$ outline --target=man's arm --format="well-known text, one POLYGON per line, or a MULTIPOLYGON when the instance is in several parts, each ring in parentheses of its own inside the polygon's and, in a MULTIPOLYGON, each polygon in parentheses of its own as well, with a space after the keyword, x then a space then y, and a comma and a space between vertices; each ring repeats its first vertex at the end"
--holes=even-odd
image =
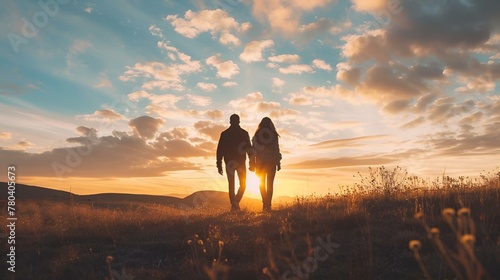
POLYGON ((246 132, 245 139, 247 149, 246 150, 247 155, 248 153, 249 161, 249 169, 250 171, 254 171, 255 169, 255 150, 251 143, 250 138, 248 132, 246 132))
POLYGON ((225 146, 223 134, 221 132, 221 135, 218 144, 216 154, 216 165, 218 170, 218 174, 223 175, 222 162, 224 152, 223 150, 225 146))

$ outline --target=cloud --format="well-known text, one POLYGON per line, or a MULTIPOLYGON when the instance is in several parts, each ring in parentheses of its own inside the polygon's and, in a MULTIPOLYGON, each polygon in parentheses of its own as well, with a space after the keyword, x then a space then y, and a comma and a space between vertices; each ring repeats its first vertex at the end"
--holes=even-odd
POLYGON ((84 53, 85 51, 93 46, 91 42, 86 40, 75 40, 71 46, 69 51, 71 54, 75 54, 84 53))
POLYGON ((232 44, 236 46, 239 46, 241 43, 240 39, 233 35, 229 33, 223 33, 220 38, 219 40, 223 45, 227 45, 232 44))
POLYGON ((200 118, 207 118, 215 120, 219 120, 223 118, 224 114, 221 110, 187 110, 182 112, 189 117, 200 118))
POLYGON ((365 146, 371 141, 383 139, 388 137, 388 135, 371 135, 369 136, 364 136, 352 138, 336 139, 324 141, 310 145, 313 149, 332 149, 350 147, 356 147, 365 146))
POLYGON ((161 30, 157 25, 153 24, 148 28, 150 32, 153 36, 156 36, 162 39, 164 39, 164 36, 161 30))
POLYGON ((287 96, 289 97, 284 100, 287 100, 290 105, 311 105, 312 103, 312 99, 311 97, 301 93, 292 93, 287 96))
POLYGON ((104 109, 100 110, 96 110, 93 114, 86 115, 82 115, 76 116, 86 120, 93 121, 114 121, 124 119, 125 117, 111 109, 104 109))
POLYGON ((316 8, 323 7, 332 1, 328 0, 314 0, 310 1, 300 0, 289 1, 281 0, 255 0, 253 2, 252 11, 255 17, 261 21, 268 23, 274 32, 287 36, 296 34, 299 28, 301 17, 304 12, 309 12, 316 8))
POLYGON ((378 62, 386 62, 395 54, 393 48, 390 47, 387 41, 386 31, 381 29, 371 30, 367 31, 363 34, 353 34, 344 36, 340 38, 346 42, 341 49, 341 55, 349 59, 350 62, 362 62, 370 60, 374 60, 378 62))
POLYGON ((93 85, 94 88, 111 88, 112 86, 112 85, 111 81, 107 78, 105 74, 101 74, 99 80, 96 84, 93 85))
POLYGON ((221 61, 220 58, 220 54, 217 54, 206 59, 206 63, 209 65, 214 66, 217 70, 217 76, 223 78, 229 79, 231 78, 239 73, 239 68, 237 64, 230 60, 225 61, 221 61))
POLYGON ((154 143, 153 142, 153 147, 161 151, 161 156, 172 158, 177 158, 182 157, 180 158, 199 157, 206 157, 213 154, 205 150, 198 148, 187 141, 179 139, 172 139, 168 140, 164 138, 158 137, 154 143))
POLYGON ((175 127, 166 132, 164 132, 159 135, 158 134, 157 140, 160 139, 164 139, 168 140, 179 139, 183 140, 187 139, 189 135, 188 130, 186 127, 175 127))
POLYGON ((245 47, 244 51, 239 56, 241 60, 248 63, 253 62, 261 61, 263 60, 262 53, 264 49, 271 47, 275 44, 272 40, 263 40, 261 41, 253 41, 247 44, 245 47))
MULTIPOLYGON (((355 100, 352 92, 348 91, 339 85, 328 87, 311 87, 313 86, 304 87, 298 92, 294 92, 287 95, 285 99, 289 104, 294 105, 304 105, 325 106, 329 106, 332 104, 332 100, 335 98, 343 99, 352 102, 351 99, 355 100)), ((353 103, 357 103, 354 101, 352 101, 353 103)))
POLYGON ((79 144, 83 146, 88 146, 94 144, 98 142, 97 129, 84 126, 80 126, 76 128, 76 132, 81 135, 78 137, 71 137, 65 140, 69 143, 75 143, 79 144))
MULTIPOLYGON (((199 72, 202 70, 201 61, 191 60, 191 56, 179 51, 178 49, 170 45, 170 42, 159 41, 157 44, 158 48, 169 51, 169 57, 177 61, 176 57, 179 59, 180 63, 165 64, 158 61, 150 61, 141 63, 137 63, 133 66, 126 66, 126 72, 118 78, 123 82, 134 81, 139 78, 145 80, 142 84, 142 88, 148 90, 158 89, 162 90, 171 89, 180 91, 184 90, 183 82, 185 82, 182 78, 183 75, 199 72)), ((154 34, 163 37, 159 30, 159 28, 151 26, 150 29, 154 34)))
POLYGON ((272 88, 273 86, 273 91, 281 91, 282 87, 285 85, 285 81, 275 77, 271 80, 273 81, 272 88))
POLYGON ((424 123, 425 123, 425 117, 421 116, 418 117, 402 125, 400 128, 405 129, 411 129, 416 127, 424 123))
POLYGON ((269 102, 263 101, 256 104, 258 113, 259 112, 262 112, 269 111, 277 109, 281 106, 281 104, 277 102, 269 102))
POLYGON ((130 101, 136 102, 143 98, 149 98, 152 94, 149 93, 143 90, 139 90, 141 91, 136 91, 132 93, 128 94, 127 98, 128 97, 130 101))
POLYGON ((283 120, 286 119, 294 120, 295 118, 301 114, 300 112, 292 109, 279 109, 275 110, 272 110, 269 114, 269 116, 273 119, 283 120))
POLYGON ((332 67, 324 61, 320 59, 314 59, 312 62, 314 67, 316 68, 330 72, 332 69, 332 67))
MULTIPOLYGON (((386 9, 390 1, 386 0, 374 0, 370 1, 358 0, 352 0, 354 9, 358 11, 369 12, 373 12, 382 10, 386 9)), ((391 2, 395 2, 393 5, 400 1, 393 1, 391 2)))
POLYGON ((117 113, 111 109, 104 109, 102 110, 98 110, 93 113, 97 116, 100 116, 104 118, 104 119, 115 120, 124 119, 124 116, 118 113, 117 113))
POLYGON ((147 99, 150 101, 150 105, 158 106, 166 108, 176 108, 175 104, 179 101, 183 99, 183 97, 178 96, 170 94, 166 94, 160 95, 151 94, 143 90, 139 90, 129 94, 128 95, 129 100, 133 102, 137 102, 141 99, 147 99))
POLYGON ((418 98, 421 94, 424 87, 417 81, 411 79, 403 72, 398 73, 396 68, 393 68, 385 66, 373 66, 367 70, 364 82, 357 87, 356 91, 361 93, 369 99, 379 102, 385 106, 390 102, 399 101, 408 101, 409 99, 418 98))
POLYGON ((215 90, 217 87, 218 86, 212 83, 210 83, 198 82, 196 86, 201 89, 208 92, 215 90))
POLYGON ((233 81, 227 81, 229 82, 224 82, 223 85, 225 87, 230 87, 238 85, 238 83, 233 81))
POLYGON ((383 107, 382 106, 382 111, 392 114, 396 114, 408 111, 410 109, 410 105, 411 105, 409 100, 395 100, 388 103, 383 107))
POLYGON ((246 30, 249 28, 248 24, 240 25, 234 18, 229 16, 226 11, 219 9, 214 10, 203 10, 197 13, 189 10, 185 13, 184 18, 180 18, 176 15, 170 15, 166 17, 166 21, 170 22, 176 32, 188 38, 192 39, 196 37, 201 33, 205 32, 209 32, 214 36, 219 33, 221 34, 219 41, 225 45, 229 44, 240 45, 240 40, 231 33, 233 31, 246 30))
POLYGON ((432 92, 433 93, 428 93, 424 95, 420 96, 415 104, 412 109, 415 113, 422 113, 426 111, 429 106, 430 105, 440 96, 436 93, 432 92))
POLYGON ((351 86, 354 86, 358 84, 361 76, 361 68, 355 67, 353 67, 347 63, 338 63, 337 66, 337 73, 336 77, 338 81, 341 81, 346 83, 351 86))
POLYGON ((145 139, 152 139, 158 131, 159 127, 164 123, 163 120, 150 117, 151 116, 143 116, 136 118, 129 121, 129 126, 133 129, 134 135, 135 135, 139 136, 145 139))
POLYGON ((223 116, 223 112, 220 110, 209 110, 205 113, 209 118, 214 119, 221 119, 223 116))
MULTIPOLYGON (((171 137, 165 140, 165 134, 161 134, 149 145, 146 139, 136 135, 130 135, 125 132, 117 132, 112 136, 103 136, 93 141, 80 141, 82 145, 69 148, 57 148, 41 153, 30 153, 18 150, 5 150, 0 148, 0 157, 8 162, 13 162, 27 169, 22 173, 27 177, 66 177, 111 178, 149 177, 162 176, 169 172, 181 170, 199 170, 200 166, 191 162, 181 161, 187 157, 206 157, 211 155, 213 151, 207 151, 204 147, 209 145, 199 145, 195 146, 181 139, 188 138, 183 128, 174 128, 169 131, 171 137)), ((82 135, 90 135, 95 134, 95 129, 87 127, 78 127, 78 132, 82 135)), ((68 138, 75 139, 80 137, 68 138)), ((71 142, 80 143, 75 141, 71 142)))
POLYGON ((270 102, 264 101, 264 95, 260 92, 255 92, 248 94, 244 97, 235 99, 230 101, 229 104, 232 107, 243 112, 266 112, 274 110, 280 108, 281 104, 277 102, 270 102))
POLYGON ((283 54, 276 56, 271 56, 267 58, 272 62, 279 63, 296 63, 300 60, 300 56, 296 54, 283 54))
POLYGON ((199 121, 194 124, 195 129, 200 133, 208 136, 214 141, 218 141, 220 137, 221 132, 226 129, 226 127, 222 125, 211 123, 213 122, 207 121, 199 121))
POLYGON ((133 66, 127 66, 127 71, 121 76, 118 78, 122 81, 134 81, 138 78, 145 78, 150 80, 143 83, 142 87, 147 90, 151 90, 157 88, 161 90, 171 89, 178 90, 183 90, 184 86, 182 84, 181 75, 183 73, 182 69, 171 65, 166 65, 160 62, 154 62, 137 63, 133 66))
POLYGON ((471 111, 472 111, 476 104, 476 102, 472 100, 467 100, 461 103, 454 104, 454 98, 440 98, 435 101, 433 105, 429 108, 428 113, 428 119, 436 123, 446 123, 449 119, 454 117, 458 115, 462 115, 471 111))
MULTIPOLYGON (((500 25, 500 2, 475 0, 467 1, 391 1, 387 0, 367 1, 354 0, 354 8, 359 11, 371 13, 379 24, 378 28, 370 29, 366 26, 361 30, 361 34, 352 34, 342 37, 346 43, 342 46, 342 56, 348 59, 351 69, 358 69, 351 64, 359 64, 371 61, 381 64, 389 64, 410 59, 418 59, 421 65, 415 65, 406 70, 407 77, 401 77, 403 82, 410 86, 416 86, 422 89, 418 95, 422 95, 427 87, 431 86, 433 82, 456 81, 461 86, 455 86, 455 92, 467 94, 474 93, 488 93, 494 91, 496 87, 496 83, 500 78, 500 64, 490 61, 486 63, 481 61, 476 54, 484 56, 495 56, 498 52, 498 29, 500 25), (381 24, 382 16, 387 14, 391 16, 381 24)), ((338 73, 338 78, 349 80, 338 73)))
POLYGON ((94 46, 92 44, 90 41, 84 40, 75 40, 70 47, 69 51, 66 56, 66 63, 68 67, 69 67, 73 66, 74 58, 78 55, 86 52, 86 50, 94 46))
POLYGON ((279 72, 283 74, 295 74, 310 73, 314 72, 313 68, 311 66, 304 64, 294 64, 287 67, 281 68, 279 68, 279 72))
POLYGON ((477 111, 472 114, 468 116, 466 116, 460 119, 459 124, 463 130, 468 130, 466 131, 475 129, 476 125, 479 124, 482 119, 484 115, 481 111, 477 111))
POLYGON ((11 139, 12 135, 12 133, 8 132, 0 132, 0 139, 2 139, 6 140, 11 139))
POLYGON ((186 96, 190 103, 194 105, 201 106, 208 106, 211 104, 212 100, 210 97, 200 96, 188 94, 186 96))
POLYGON ((393 163, 397 161, 396 159, 386 157, 368 156, 362 156, 358 157, 349 157, 329 158, 309 160, 304 161, 297 163, 287 165, 287 168, 292 169, 315 169, 336 168, 340 167, 361 166, 375 166, 388 164, 393 163))
POLYGON ((34 144, 28 141, 19 141, 17 144, 18 147, 22 149, 25 149, 29 147, 34 145, 34 144))
POLYGON ((302 40, 307 42, 316 36, 323 33, 327 32, 331 35, 336 35, 340 33, 346 29, 351 27, 352 23, 350 21, 346 21, 342 23, 337 23, 332 20, 328 18, 321 18, 316 21, 308 24, 300 25, 299 29, 302 40))
MULTIPOLYGON (((478 156, 497 156, 500 152, 500 142, 497 140, 500 139, 500 122, 498 121, 493 123, 473 124, 480 129, 474 133, 464 133, 460 131, 444 133, 436 133, 425 139, 423 145, 427 146, 429 151, 433 151, 433 157, 435 158, 439 157, 448 158, 452 156, 455 158, 459 157, 478 156)), ((482 117, 476 116, 472 117, 479 119, 482 117)))

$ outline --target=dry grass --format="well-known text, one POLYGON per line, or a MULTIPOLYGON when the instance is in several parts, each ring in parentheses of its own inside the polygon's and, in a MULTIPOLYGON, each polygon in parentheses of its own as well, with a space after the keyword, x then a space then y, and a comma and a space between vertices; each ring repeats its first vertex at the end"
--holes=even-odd
MULTIPOLYGON (((461 254, 456 232, 441 212, 446 208, 458 209, 466 207, 470 210, 470 220, 474 222, 474 243, 472 248, 474 268, 483 270, 483 278, 491 277, 497 280, 500 273, 500 174, 492 172, 479 179, 441 177, 431 183, 409 176, 399 168, 393 170, 373 169, 354 186, 343 189, 342 193, 323 196, 298 198, 294 203, 277 209, 270 214, 245 210, 240 213, 232 213, 224 209, 207 209, 181 210, 161 205, 143 204, 130 204, 112 208, 95 208, 91 205, 47 202, 20 201, 18 206, 17 249, 18 258, 16 279, 283 279, 425 279, 452 279, 456 274, 436 245, 437 239, 427 236, 431 228, 439 228, 439 242, 448 249, 447 254, 461 254), (427 272, 425 277, 413 251, 407 247, 410 240, 417 240, 420 244, 418 255, 427 272), (424 213, 427 228, 413 216, 417 213, 424 213)), ((463 279, 470 279, 464 266, 458 268, 463 279)))

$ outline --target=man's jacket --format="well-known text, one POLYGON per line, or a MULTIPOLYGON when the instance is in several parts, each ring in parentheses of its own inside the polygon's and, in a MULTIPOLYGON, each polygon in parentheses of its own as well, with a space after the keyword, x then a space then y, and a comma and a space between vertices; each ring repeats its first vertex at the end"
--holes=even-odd
POLYGON ((238 163, 243 164, 246 159, 246 153, 250 153, 251 145, 249 135, 247 131, 243 129, 238 125, 231 125, 230 127, 221 133, 217 149, 217 167, 220 167, 223 159, 225 163, 227 163, 234 160, 238 163))

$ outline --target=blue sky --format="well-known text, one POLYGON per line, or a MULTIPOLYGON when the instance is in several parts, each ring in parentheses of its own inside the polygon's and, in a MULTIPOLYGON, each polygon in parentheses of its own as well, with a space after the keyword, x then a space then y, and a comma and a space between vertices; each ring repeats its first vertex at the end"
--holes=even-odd
POLYGON ((220 132, 228 126, 231 113, 241 114, 241 124, 252 136, 260 119, 269 115, 277 125, 283 156, 283 170, 277 175, 277 195, 320 194, 337 190, 339 185, 351 183, 357 171, 365 172, 368 166, 401 166, 412 173, 425 177, 433 177, 443 174, 472 176, 497 167, 500 148, 500 99, 497 85, 500 78, 500 40, 499 3, 482 0, 446 1, 277 0, 231 1, 126 1, 122 2, 56 1, 6 1, 2 5, 0 30, 2 49, 0 56, 0 152, 3 165, 17 164, 22 182, 68 190, 70 185, 76 193, 121 192, 164 194, 191 192, 202 189, 226 190, 225 178, 218 175, 215 166, 215 148, 220 132))

